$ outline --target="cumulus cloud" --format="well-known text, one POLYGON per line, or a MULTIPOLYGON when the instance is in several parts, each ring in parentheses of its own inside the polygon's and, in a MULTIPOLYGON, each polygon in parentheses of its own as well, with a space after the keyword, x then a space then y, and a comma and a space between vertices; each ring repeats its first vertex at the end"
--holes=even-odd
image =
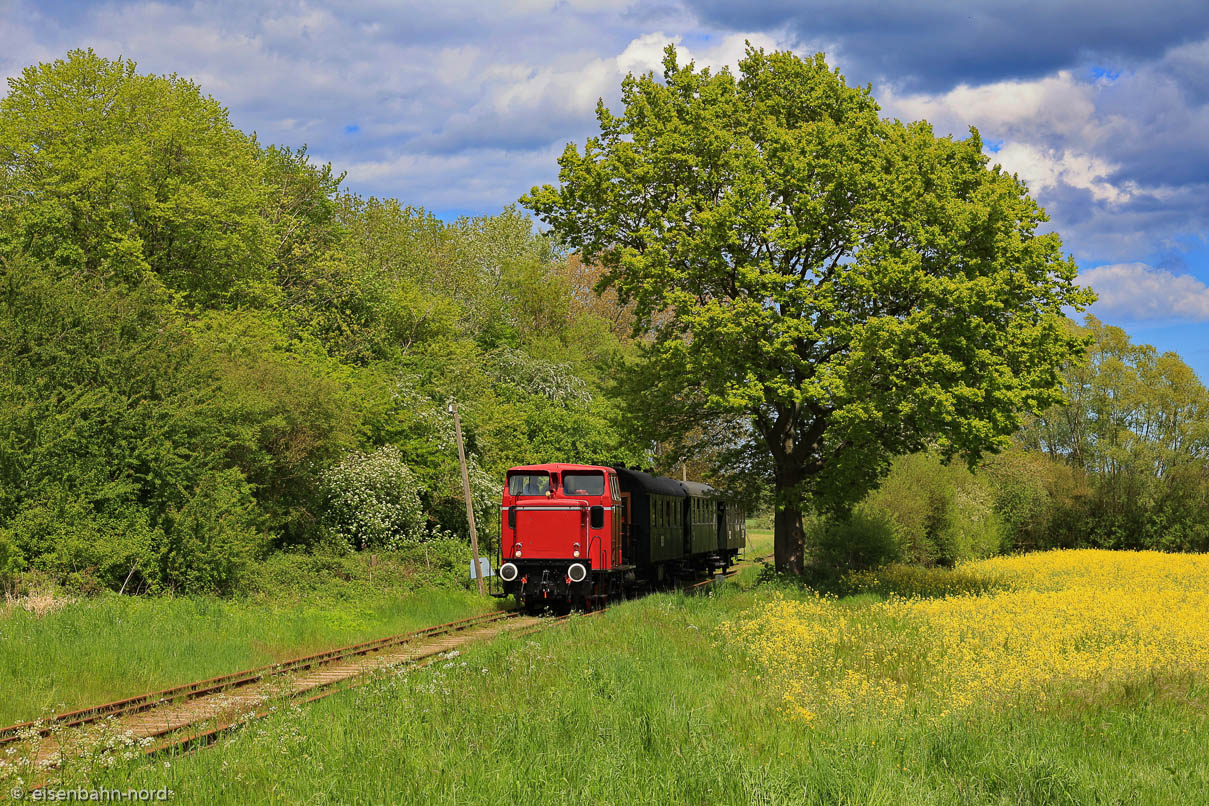
POLYGON ((1209 124, 1209 106, 1196 100, 1170 71, 1168 63, 1183 65, 1199 50, 1183 46, 1154 63, 1120 75, 1064 70, 1039 79, 1002 81, 979 85, 961 84, 943 93, 904 92, 889 84, 877 92, 887 113, 905 119, 928 119, 939 132, 963 136, 969 126, 977 126, 987 144, 990 158, 1021 177, 1051 216, 1053 226, 1079 258, 1118 261, 1154 253, 1190 233, 1209 229, 1209 202, 1204 201, 1209 179, 1209 146, 1202 133, 1209 124))
POLYGON ((704 23, 736 29, 784 29, 794 32, 801 41, 832 40, 836 44, 829 52, 858 83, 895 81, 910 87, 931 92, 946 91, 959 83, 984 84, 1011 78, 1037 78, 1091 59, 1134 63, 1156 58, 1171 47, 1204 38, 1209 32, 1209 16, 1203 0, 1156 0, 1145 4, 1120 0, 983 0, 977 3, 956 3, 945 0, 755 0, 743 4, 727 0, 684 0, 704 23))
MULTIPOLYGON (((362 192, 393 196, 432 208, 499 210, 535 183, 553 180, 557 169, 553 157, 567 141, 582 141, 596 131, 594 112, 598 98, 615 106, 624 74, 659 69, 666 43, 678 43, 684 59, 716 67, 737 62, 747 39, 769 48, 787 44, 759 31, 712 35, 695 30, 636 29, 630 0, 542 0, 490 5, 468 0, 405 4, 350 0, 338 6, 313 0, 268 0, 257 5, 224 0, 180 4, 146 0, 117 0, 104 6, 55 8, 45 5, 65 0, 15 2, 11 24, 0 33, 0 69, 15 73, 28 63, 62 56, 69 48, 89 46, 105 56, 134 58, 144 71, 174 72, 190 77, 229 108, 233 122, 266 142, 303 145, 348 173, 349 187, 362 192)), ((684 25, 688 15, 674 9, 660 18, 666 23, 684 25)))
POLYGON ((676 42, 682 59, 717 68, 738 63, 746 39, 766 48, 823 49, 855 84, 871 80, 886 113, 906 119, 927 118, 939 132, 964 136, 970 124, 980 128, 992 159, 1022 177, 1052 217, 1051 225, 1080 260, 1123 262, 1149 258, 1209 228, 1209 82, 1209 11, 1201 0, 1163 0, 1156 6, 993 0, 972 6, 898 0, 758 0, 740 5, 713 0, 529 0, 501 5, 462 0, 414 3, 347 0, 338 5, 320 0, 189 0, 116 0, 91 6, 68 0, 1 0, 0 71, 12 76, 24 65, 61 56, 71 47, 92 46, 104 56, 135 58, 143 70, 187 75, 229 107, 233 122, 266 142, 303 145, 347 174, 349 188, 435 209, 490 212, 557 174, 554 158, 567 141, 580 142, 595 132, 594 107, 598 97, 615 108, 624 74, 659 69, 665 43, 676 42))
POLYGON ((941 131, 962 132, 972 124, 994 131, 1003 137, 1085 137, 1095 117, 1097 88, 1093 82, 1077 79, 1071 71, 1064 70, 1039 79, 1002 81, 973 86, 963 83, 943 93, 901 93, 893 82, 882 83, 876 95, 883 108, 889 113, 906 119, 926 119, 941 131))
POLYGON ((1094 312, 1131 322, 1144 322, 1158 320, 1186 320, 1209 323, 1209 286, 1193 275, 1173 273, 1164 269, 1155 268, 1143 263, 1123 263, 1097 267, 1083 272, 1079 276, 1079 283, 1096 291, 1098 298, 1094 312))

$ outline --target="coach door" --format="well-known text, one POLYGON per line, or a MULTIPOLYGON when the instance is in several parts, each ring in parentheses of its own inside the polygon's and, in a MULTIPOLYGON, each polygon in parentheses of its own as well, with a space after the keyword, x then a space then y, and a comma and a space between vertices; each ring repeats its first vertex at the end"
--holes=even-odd
POLYGON ((633 557, 631 541, 632 525, 631 495, 628 491, 620 493, 621 506, 620 529, 620 544, 622 548, 621 564, 632 563, 633 557))

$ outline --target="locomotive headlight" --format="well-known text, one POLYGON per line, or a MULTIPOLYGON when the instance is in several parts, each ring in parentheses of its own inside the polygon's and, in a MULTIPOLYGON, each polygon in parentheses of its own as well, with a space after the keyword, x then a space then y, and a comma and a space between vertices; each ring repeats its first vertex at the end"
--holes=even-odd
POLYGON ((578 583, 586 579, 587 574, 587 570, 583 564, 579 563, 573 563, 568 569, 567 576, 573 582, 578 583))
POLYGON ((580 558, 580 543, 573 543, 573 558, 580 558))
POLYGON ((506 582, 513 582, 517 577, 519 572, 517 566, 510 562, 506 562, 501 567, 499 571, 500 577, 506 582))
POLYGON ((514 546, 514 556, 518 558, 522 556, 522 549, 521 544, 517 543, 514 546))

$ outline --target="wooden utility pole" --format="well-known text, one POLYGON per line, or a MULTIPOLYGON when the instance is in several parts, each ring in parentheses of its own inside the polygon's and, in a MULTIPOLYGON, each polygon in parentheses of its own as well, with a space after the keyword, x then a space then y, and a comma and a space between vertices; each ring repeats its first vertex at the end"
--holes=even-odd
POLYGON ((456 403, 451 401, 449 405, 449 411, 454 418, 458 452, 468 519, 473 557, 472 576, 476 579, 479 595, 485 595, 484 584, 481 573, 476 527, 473 508, 472 498, 459 415, 456 403))

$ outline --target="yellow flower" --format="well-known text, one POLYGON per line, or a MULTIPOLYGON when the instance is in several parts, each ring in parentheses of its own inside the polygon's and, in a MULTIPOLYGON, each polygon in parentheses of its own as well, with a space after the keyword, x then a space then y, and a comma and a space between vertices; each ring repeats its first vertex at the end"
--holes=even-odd
POLYGON ((853 577, 856 588, 906 592, 865 607, 851 607, 833 598, 813 596, 804 599, 770 598, 723 628, 729 638, 745 649, 781 690, 790 714, 811 722, 821 714, 901 715, 909 709, 922 718, 942 719, 973 709, 1024 705, 1037 708, 1064 696, 1098 697, 1131 684, 1202 678, 1209 672, 1209 556, 1077 549, 998 558, 967 564, 951 571, 894 567, 853 577))

